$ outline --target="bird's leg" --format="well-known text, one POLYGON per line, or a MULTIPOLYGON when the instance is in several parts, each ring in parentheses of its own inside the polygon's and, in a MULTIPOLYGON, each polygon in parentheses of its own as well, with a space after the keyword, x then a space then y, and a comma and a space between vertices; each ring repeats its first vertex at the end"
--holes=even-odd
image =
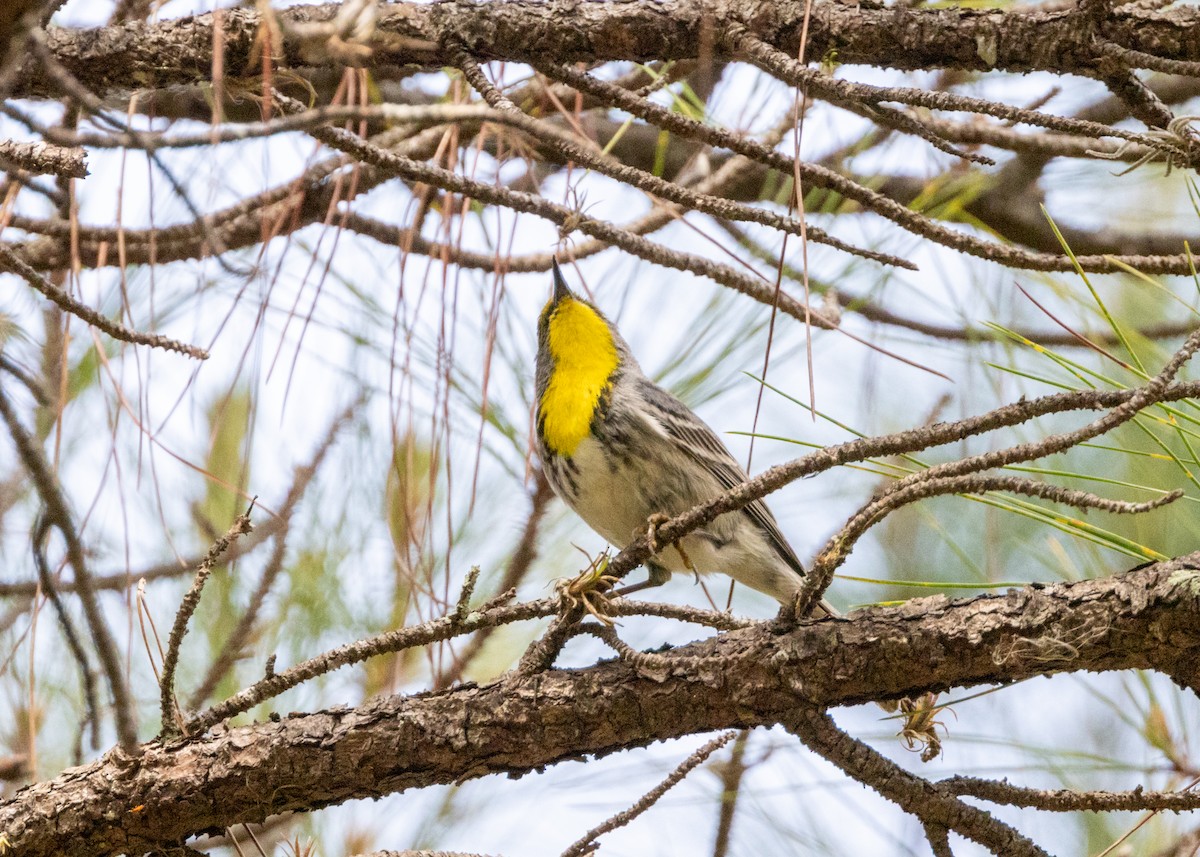
POLYGON ((685 567, 693 573, 695 579, 695 583, 700 584, 700 574, 693 564, 680 542, 676 542, 673 546, 680 555, 683 560, 685 567))
MULTIPOLYGON (((649 578, 643 582, 626 586, 613 593, 622 596, 646 589, 663 585, 671 578, 671 571, 657 562, 651 560, 646 563, 649 578)), ((657 555, 661 549, 657 535, 657 528, 670 521, 670 517, 662 513, 653 513, 647 520, 646 537, 652 553, 657 555)), ((698 573, 679 541, 675 541, 671 545, 680 555, 686 568, 690 570, 699 578, 698 573)), ((642 534, 635 530, 634 536, 642 534)))
POLYGON ((613 596, 624 596, 647 589, 657 587, 666 583, 671 577, 671 571, 656 563, 651 561, 646 564, 648 573, 648 579, 642 582, 628 585, 614 591, 613 596))

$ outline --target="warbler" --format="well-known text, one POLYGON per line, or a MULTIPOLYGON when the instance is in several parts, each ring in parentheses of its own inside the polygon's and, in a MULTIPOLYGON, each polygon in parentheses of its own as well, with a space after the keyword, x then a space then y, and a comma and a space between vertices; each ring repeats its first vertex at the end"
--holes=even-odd
MULTIPOLYGON (((539 316, 536 367, 536 445, 547 478, 554 490, 590 527, 620 549, 661 519, 681 513, 747 480, 747 475, 715 432, 681 401, 648 379, 615 326, 593 305, 571 292, 555 259, 553 266, 553 294, 539 316)), ((673 572, 721 573, 790 605, 806 572, 765 503, 756 500, 742 509, 724 514, 684 537, 679 545, 667 546, 647 562, 649 580, 624 591, 665 584, 673 572)), ((833 612, 823 603, 821 613, 833 612)))

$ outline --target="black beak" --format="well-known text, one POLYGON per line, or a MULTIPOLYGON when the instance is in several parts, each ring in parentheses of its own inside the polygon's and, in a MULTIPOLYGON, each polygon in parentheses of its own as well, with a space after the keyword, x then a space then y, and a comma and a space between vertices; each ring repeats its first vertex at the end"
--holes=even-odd
POLYGON ((554 290, 552 301, 555 305, 567 298, 574 298, 574 295, 567 285, 560 268, 556 256, 552 261, 554 285, 554 290))

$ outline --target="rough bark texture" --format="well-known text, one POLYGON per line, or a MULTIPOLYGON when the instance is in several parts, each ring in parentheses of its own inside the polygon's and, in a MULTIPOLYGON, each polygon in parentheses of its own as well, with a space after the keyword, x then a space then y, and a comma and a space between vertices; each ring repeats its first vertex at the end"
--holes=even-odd
POLYGON ((445 692, 377 699, 355 708, 329 710, 233 728, 171 746, 147 744, 136 758, 115 752, 99 761, 26 788, 0 807, 0 829, 21 857, 102 855, 153 850, 199 833, 278 814, 492 774, 520 775, 559 762, 606 754, 706 730, 787 723, 799 706, 832 706, 1064 672, 1155 669, 1196 691, 1200 677, 1200 553, 1106 579, 1028 588, 953 602, 938 596, 791 628, 767 623, 671 651, 577 670, 552 670, 527 678, 508 675, 486 686, 465 685, 445 692))
MULTIPOLYGON (((368 65, 439 67, 452 64, 446 43, 460 41, 480 59, 520 60, 535 57, 544 62, 651 61, 695 58, 717 33, 739 25, 792 56, 798 53, 805 2, 737 0, 666 0, 662 2, 579 2, 575 0, 491 3, 445 0, 429 4, 384 3, 368 65)), ((806 55, 813 58, 836 54, 837 61, 903 69, 945 68, 1093 74, 1100 60, 1099 46, 1108 43, 1170 59, 1200 61, 1200 9, 1183 5, 1163 14, 1117 10, 1099 22, 1088 11, 1014 11, 886 7, 872 2, 825 2, 813 4, 806 55)), ((199 83, 208 79, 212 65, 213 14, 152 23, 129 23, 86 31, 52 29, 49 42, 57 58, 82 81, 102 95, 118 95, 135 89, 199 83)), ((233 76, 254 75, 260 68, 256 57, 263 21, 256 10, 234 9, 219 13, 226 49, 225 69, 233 76)), ((324 65, 319 47, 296 34, 296 27, 332 19, 338 5, 287 8, 276 13, 284 36, 282 61, 291 66, 324 65)), ((36 73, 31 62, 17 80, 14 95, 48 96, 46 77, 36 73)))

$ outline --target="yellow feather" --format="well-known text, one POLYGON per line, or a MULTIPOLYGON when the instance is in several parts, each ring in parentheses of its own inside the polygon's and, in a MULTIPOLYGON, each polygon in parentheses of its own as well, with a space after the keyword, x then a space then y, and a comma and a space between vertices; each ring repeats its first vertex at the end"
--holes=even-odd
POLYGON ((580 442, 588 435, 594 412, 619 360, 612 334, 606 322, 591 308, 580 301, 567 299, 554 308, 548 320, 547 344, 552 360, 552 371, 545 391, 539 404, 539 414, 544 423, 543 433, 546 444, 556 454, 569 457, 574 454, 580 442))

